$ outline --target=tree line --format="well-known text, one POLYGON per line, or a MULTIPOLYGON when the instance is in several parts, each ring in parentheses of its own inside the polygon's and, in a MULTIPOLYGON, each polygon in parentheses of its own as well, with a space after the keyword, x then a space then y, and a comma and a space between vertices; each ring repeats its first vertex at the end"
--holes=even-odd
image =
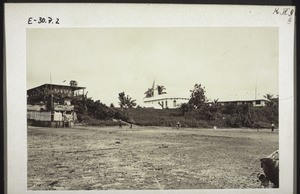
POLYGON ((272 123, 278 125, 278 116, 279 112, 278 105, 278 97, 279 96, 275 97, 271 94, 267 94, 263 96, 266 100, 266 106, 257 108, 252 107, 248 104, 243 104, 239 105, 235 103, 226 104, 222 106, 218 104, 218 99, 214 100, 209 104, 205 95, 205 88, 200 84, 195 84, 193 89, 189 91, 191 92, 189 101, 187 103, 183 103, 180 107, 181 112, 184 117, 188 119, 196 119, 209 121, 214 122, 222 126, 233 127, 266 127, 272 123))
MULTIPOLYGON (((218 102, 218 99, 213 100, 211 103, 207 103, 206 92, 205 87, 200 84, 195 84, 194 87, 190 91, 190 98, 188 102, 183 104, 177 109, 181 112, 181 117, 187 121, 206 121, 222 127, 265 127, 273 123, 278 126, 278 95, 276 98, 271 94, 267 94, 263 97, 267 99, 265 107, 255 108, 247 104, 243 104, 239 105, 235 103, 226 104, 221 106, 218 102)), ((128 115, 128 111, 124 111, 124 109, 129 110, 139 106, 137 105, 136 100, 123 92, 119 92, 118 95, 118 104, 120 108, 116 108, 112 103, 109 107, 98 100, 95 101, 90 98, 85 99, 85 101, 80 100, 72 102, 75 106, 75 111, 81 114, 87 114, 92 116, 97 119, 105 120, 116 119, 120 119, 126 121, 130 120, 128 115)), ((161 88, 162 93, 164 89, 161 88)))

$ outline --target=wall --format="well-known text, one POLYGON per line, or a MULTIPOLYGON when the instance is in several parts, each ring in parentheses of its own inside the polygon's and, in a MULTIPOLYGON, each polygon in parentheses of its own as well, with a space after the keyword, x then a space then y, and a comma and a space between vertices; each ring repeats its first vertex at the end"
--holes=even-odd
POLYGON ((174 103, 174 99, 168 98, 166 99, 161 99, 150 102, 144 102, 144 107, 150 108, 161 109, 162 109, 162 106, 158 104, 160 103, 163 104, 164 109, 165 108, 167 107, 168 108, 179 108, 182 103, 187 103, 188 101, 189 100, 179 99, 175 99, 176 101, 175 105, 174 103), (166 107, 166 103, 167 101, 167 105, 166 107))

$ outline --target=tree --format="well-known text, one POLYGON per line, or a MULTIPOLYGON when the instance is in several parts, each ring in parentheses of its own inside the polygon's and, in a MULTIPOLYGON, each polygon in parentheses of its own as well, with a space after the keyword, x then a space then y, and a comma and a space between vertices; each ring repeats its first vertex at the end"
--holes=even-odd
POLYGON ((191 97, 188 103, 191 107, 198 109, 200 109, 204 107, 205 105, 206 99, 205 94, 206 90, 205 92, 205 87, 202 87, 201 84, 195 84, 193 90, 190 90, 191 94, 191 97))
POLYGON ((72 102, 72 103, 74 106, 75 112, 81 114, 83 114, 88 111, 87 106, 87 102, 90 103, 91 98, 88 98, 85 96, 82 98, 73 97, 72 102))
POLYGON ((110 108, 114 108, 115 107, 113 103, 111 103, 110 106, 110 108))
POLYGON ((180 108, 182 115, 183 115, 189 111, 190 109, 190 107, 188 103, 182 103, 180 107, 180 108))
POLYGON ((127 95, 126 98, 126 104, 127 108, 132 108, 136 106, 136 100, 134 100, 130 97, 127 95))
POLYGON ((157 86, 158 95, 165 94, 166 94, 165 90, 167 89, 165 87, 161 85, 162 86, 158 85, 157 86))
POLYGON ((119 93, 119 97, 118 98, 120 102, 119 103, 120 107, 122 108, 126 106, 126 99, 125 94, 126 93, 123 92, 119 93))
POLYGON ((163 102, 158 102, 158 104, 162 107, 160 108, 164 109, 164 105, 163 102))
POLYGON ((145 94, 145 98, 149 98, 154 96, 154 89, 152 88, 148 88, 148 90, 143 94, 145 94))
POLYGON ((212 103, 212 105, 217 107, 218 105, 218 100, 220 99, 214 99, 212 103))
POLYGON ((76 112, 77 112, 81 114, 84 114, 82 113, 87 112, 87 104, 86 104, 88 97, 87 98, 88 91, 83 95, 77 95, 72 97, 72 104, 76 107, 74 107, 76 112))
POLYGON ((218 111, 219 104, 218 103, 218 99, 214 99, 211 104, 211 106, 210 104, 207 108, 213 116, 215 119, 216 114, 218 111))
POLYGON ((118 98, 120 102, 119 103, 120 107, 123 108, 134 108, 132 107, 136 106, 136 102, 135 101, 137 100, 133 100, 131 97, 130 98, 128 94, 126 97, 125 92, 121 92, 120 94, 119 92, 119 96, 118 98))
POLYGON ((77 87, 78 86, 78 82, 74 80, 71 80, 70 82, 70 86, 73 87, 77 87))
POLYGON ((270 121, 276 124, 278 123, 279 109, 279 98, 277 94, 277 97, 273 97, 273 95, 271 94, 267 94, 263 96, 268 100, 266 103, 265 111, 267 112, 267 116, 270 121))
POLYGON ((277 108, 278 106, 278 95, 275 99, 272 94, 267 94, 265 95, 264 96, 265 99, 266 97, 267 101, 266 105, 270 107, 271 106, 277 108))
POLYGON ((273 96, 272 94, 267 94, 262 97, 267 98, 265 99, 270 100, 274 97, 273 96))

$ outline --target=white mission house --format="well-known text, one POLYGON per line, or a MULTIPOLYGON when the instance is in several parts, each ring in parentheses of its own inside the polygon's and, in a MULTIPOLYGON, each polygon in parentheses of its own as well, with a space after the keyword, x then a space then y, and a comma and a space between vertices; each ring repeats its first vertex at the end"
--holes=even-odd
POLYGON ((148 108, 154 108, 158 109, 169 108, 178 108, 183 103, 187 103, 189 100, 189 98, 179 97, 173 95, 163 94, 161 95, 160 95, 148 98, 145 98, 143 102, 144 102, 144 106, 148 108))
POLYGON ((182 103, 186 103, 189 101, 189 97, 184 96, 180 96, 177 94, 173 94, 165 92, 165 88, 164 86, 160 86, 158 85, 155 89, 154 86, 154 82, 152 88, 149 88, 145 93, 146 96, 144 97, 143 102, 144 107, 149 108, 161 109, 168 108, 179 108, 182 103))

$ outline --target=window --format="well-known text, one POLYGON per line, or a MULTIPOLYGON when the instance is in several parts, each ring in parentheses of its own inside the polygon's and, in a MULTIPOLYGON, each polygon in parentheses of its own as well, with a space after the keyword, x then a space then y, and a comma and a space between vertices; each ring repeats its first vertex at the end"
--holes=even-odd
POLYGON ((166 109, 168 106, 168 104, 166 100, 165 103, 166 109))
POLYGON ((256 105, 260 105, 261 103, 261 101, 260 100, 256 100, 255 103, 256 105))
POLYGON ((174 100, 173 103, 173 107, 176 107, 176 100, 174 100))

